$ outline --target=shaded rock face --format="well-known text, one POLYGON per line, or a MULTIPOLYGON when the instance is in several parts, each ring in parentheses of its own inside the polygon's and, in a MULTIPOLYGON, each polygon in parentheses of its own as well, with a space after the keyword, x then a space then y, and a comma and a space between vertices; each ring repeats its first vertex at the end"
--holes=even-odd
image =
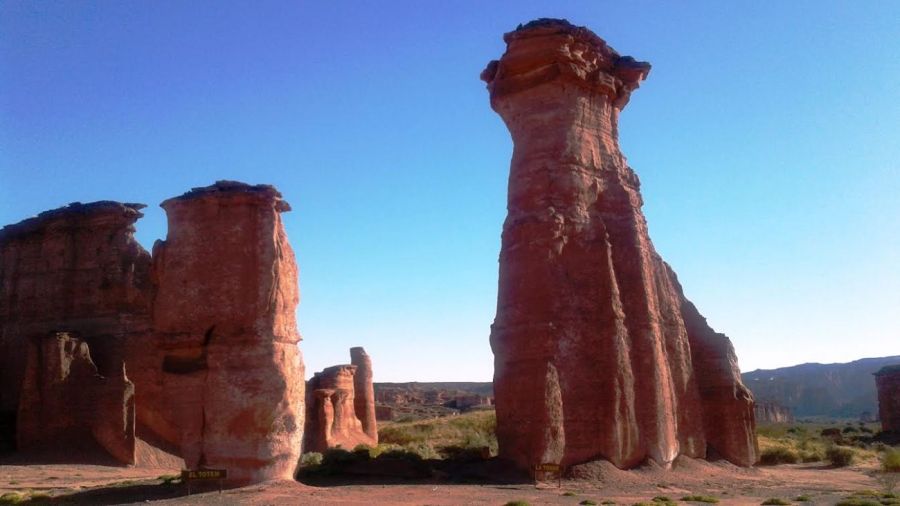
POLYGON ((58 454, 88 452, 98 446, 122 464, 135 464, 135 421, 134 386, 126 377, 124 367, 120 367, 118 374, 108 377, 101 376, 91 357, 87 343, 67 333, 52 333, 47 336, 30 340, 26 369, 18 411, 17 444, 21 451, 48 451, 58 454))
MULTIPOLYGON (((138 341, 147 346, 149 322, 149 307, 152 291, 149 278, 150 256, 133 238, 135 220, 140 218, 143 205, 103 201, 88 204, 74 203, 3 228, 0 232, 0 416, 11 421, 18 408, 28 354, 28 343, 58 330, 76 332, 90 346, 94 362, 101 374, 110 378, 119 375, 130 342, 138 341)), ((10 430, 13 424, 3 424, 10 430)))
POLYGON ((315 374, 307 383, 307 412, 303 447, 305 452, 320 452, 336 447, 351 450, 358 445, 376 446, 378 442, 371 361, 363 348, 351 348, 352 364, 338 365, 327 368, 315 374))
POLYGON ((794 417, 790 409, 775 402, 769 401, 756 401, 754 408, 754 416, 757 423, 790 423, 794 421, 794 417))
POLYGON ((164 415, 153 421, 153 430, 161 439, 177 440, 188 468, 210 467, 228 469, 231 482, 252 482, 292 478, 300 450, 304 419, 303 365, 297 344, 299 339, 294 313, 298 303, 297 266, 279 215, 290 208, 273 187, 220 181, 211 187, 200 188, 161 203, 168 216, 168 236, 154 246, 153 278, 158 287, 153 307, 153 324, 162 352, 160 389, 169 406, 164 415))
POLYGON ((883 431, 900 433, 900 364, 897 365, 887 366, 875 373, 875 380, 878 393, 879 409, 879 414, 883 431))
POLYGON ((525 468, 547 461, 570 465, 603 458, 624 469, 650 458, 666 466, 679 455, 695 457, 721 456, 738 465, 751 466, 756 460, 752 394, 741 384, 736 358, 728 338, 713 331, 683 294, 676 278, 652 247, 644 217, 637 175, 628 167, 617 143, 618 116, 632 92, 649 73, 650 65, 621 56, 590 31, 561 20, 535 20, 504 36, 508 48, 501 59, 490 63, 482 74, 489 87, 492 108, 504 119, 514 143, 509 182, 508 215, 503 228, 497 313, 490 342, 495 356, 494 382, 500 455, 525 468))

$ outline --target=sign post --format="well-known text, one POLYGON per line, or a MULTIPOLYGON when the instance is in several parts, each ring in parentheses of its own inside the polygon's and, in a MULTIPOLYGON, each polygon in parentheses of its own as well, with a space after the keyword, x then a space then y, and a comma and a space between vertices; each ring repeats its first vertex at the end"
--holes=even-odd
POLYGON ((195 470, 183 470, 181 474, 182 481, 187 484, 189 496, 191 493, 191 483, 194 481, 203 481, 218 480, 220 494, 222 491, 223 480, 227 478, 227 471, 224 469, 199 469, 195 470))
POLYGON ((548 474, 556 474, 558 482, 558 488, 561 488, 562 467, 560 464, 552 463, 542 463, 535 466, 535 481, 538 481, 538 473, 541 473, 541 476, 544 477, 548 474))

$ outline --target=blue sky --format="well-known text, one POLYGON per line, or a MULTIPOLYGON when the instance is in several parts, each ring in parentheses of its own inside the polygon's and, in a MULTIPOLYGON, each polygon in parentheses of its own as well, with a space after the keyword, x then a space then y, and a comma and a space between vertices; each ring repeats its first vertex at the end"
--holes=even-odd
POLYGON ((474 1, 280 2, 36 2, 0 1, 0 223, 10 223, 69 202, 108 199, 148 203, 137 236, 145 248, 166 234, 161 200, 223 178, 276 185, 295 209, 283 217, 301 268, 300 325, 308 373, 349 360, 348 347, 363 344, 374 358, 376 381, 489 380, 493 371, 488 336, 496 304, 497 261, 511 146, 508 132, 490 107, 479 72, 505 50, 501 34, 535 17, 564 17, 594 30, 620 52, 654 64, 651 74, 621 116, 621 148, 640 177, 652 239, 712 326, 732 337, 744 370, 900 353, 900 2, 765 1, 755 2, 478 2, 474 1))

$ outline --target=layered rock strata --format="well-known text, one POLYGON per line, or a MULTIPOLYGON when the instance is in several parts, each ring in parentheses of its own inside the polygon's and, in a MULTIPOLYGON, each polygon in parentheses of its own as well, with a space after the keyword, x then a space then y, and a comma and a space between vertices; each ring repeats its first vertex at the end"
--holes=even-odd
MULTIPOLYGON (((14 421, 25 372, 28 343, 58 330, 74 331, 90 347, 94 362, 100 374, 109 378, 121 375, 121 363, 126 360, 128 342, 138 340, 146 347, 152 289, 149 279, 150 255, 133 239, 134 222, 142 216, 140 210, 144 205, 103 201, 86 204, 74 203, 0 229, 0 417, 14 421)), ((10 429, 14 422, 4 426, 10 429)))
POLYGON ((876 386, 878 394, 879 414, 883 432, 895 432, 900 433, 900 364, 897 365, 887 366, 875 373, 876 386))
POLYGON ((315 374, 306 384, 307 406, 306 425, 304 433, 304 452, 321 452, 329 448, 339 447, 350 451, 358 445, 377 446, 378 439, 371 360, 363 348, 356 347, 351 349, 352 364, 346 364, 329 367, 315 374))
POLYGON ((790 409, 775 402, 769 401, 756 401, 754 407, 754 416, 757 423, 790 423, 794 422, 794 417, 790 409))
POLYGON ((503 228, 497 315, 490 336, 495 359, 494 384, 500 454, 525 469, 544 461, 570 465, 603 458, 624 469, 650 459, 667 466, 679 455, 705 458, 719 455, 738 465, 751 466, 756 460, 752 394, 741 384, 735 353, 727 337, 712 330, 683 294, 676 278, 652 247, 642 209, 638 176, 628 167, 618 145, 618 115, 651 66, 620 55, 589 30, 559 19, 534 21, 504 36, 508 48, 500 60, 491 62, 482 74, 490 92, 491 105, 508 126, 514 143, 509 182, 508 215, 503 228))
POLYGON ((91 357, 88 344, 72 335, 62 332, 30 340, 27 362, 18 411, 17 441, 19 450, 49 452, 62 456, 72 456, 82 453, 90 454, 98 446, 122 464, 135 464, 135 423, 134 386, 126 376, 124 365, 120 365, 118 374, 107 377, 101 376, 91 357))
POLYGON ((304 419, 304 390, 302 361, 297 344, 300 339, 295 320, 295 309, 299 302, 298 269, 279 214, 291 209, 273 187, 221 181, 212 186, 200 188, 161 203, 168 216, 168 237, 154 245, 153 277, 158 289, 153 307, 153 325, 163 351, 160 389, 169 403, 166 416, 157 421, 156 433, 166 438, 177 436, 188 468, 208 467, 229 469, 229 480, 235 483, 292 478, 300 450, 304 419))

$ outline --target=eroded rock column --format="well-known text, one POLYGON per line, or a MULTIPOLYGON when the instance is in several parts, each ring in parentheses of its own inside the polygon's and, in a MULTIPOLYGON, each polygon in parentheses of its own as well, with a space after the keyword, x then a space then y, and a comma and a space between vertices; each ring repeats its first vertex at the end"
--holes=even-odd
POLYGON ((514 142, 509 181, 508 214, 503 229, 497 314, 490 339, 495 358, 494 382, 500 455, 526 468, 548 460, 568 466, 604 457, 620 467, 631 467, 648 458, 666 466, 679 455, 706 457, 714 439, 717 453, 740 465, 751 465, 755 459, 751 397, 735 375, 736 361, 728 339, 719 334, 709 335, 697 325, 701 356, 695 357, 692 336, 683 319, 680 287, 652 246, 642 212, 638 178, 620 153, 617 139, 618 117, 633 91, 649 73, 650 65, 618 54, 592 32, 562 20, 536 20, 504 36, 508 48, 501 59, 490 63, 482 74, 490 92, 492 108, 504 119, 514 142), (707 405, 725 419, 726 437, 712 436, 706 420, 707 405), (693 363, 699 358, 714 368, 698 376, 693 363))
POLYGON ((363 431, 377 443, 378 433, 375 409, 375 403, 372 364, 371 359, 363 347, 354 347, 350 349, 351 359, 351 364, 357 367, 354 377, 354 404, 356 416, 361 422, 363 431))
POLYGON ((167 241, 155 244, 153 272, 158 289, 154 304, 153 323, 164 351, 162 388, 171 407, 160 431, 178 438, 188 468, 227 468, 231 482, 258 482, 276 478, 292 479, 301 447, 304 418, 304 377, 295 312, 299 299, 297 264, 283 228, 280 214, 291 209, 274 187, 221 181, 209 187, 195 189, 161 204, 168 216, 167 241))

